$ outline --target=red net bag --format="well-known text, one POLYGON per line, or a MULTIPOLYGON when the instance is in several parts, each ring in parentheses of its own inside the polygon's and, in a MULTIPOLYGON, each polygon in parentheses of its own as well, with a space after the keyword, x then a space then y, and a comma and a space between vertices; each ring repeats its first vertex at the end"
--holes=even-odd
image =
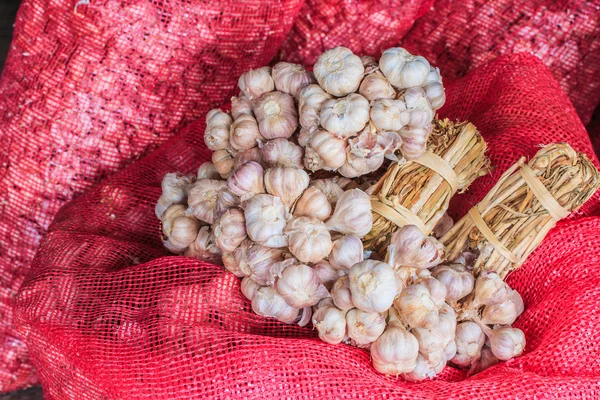
POLYGON ((600 81, 598 77, 600 70, 600 2, 568 0, 555 1, 541 0, 473 0, 463 1, 437 0, 429 13, 418 21, 401 43, 408 51, 415 50, 441 69, 444 77, 458 77, 500 55, 527 52, 540 58, 550 69, 563 90, 567 93, 582 120, 587 123, 600 100, 600 81))
POLYGON ((91 2, 72 0, 25 0, 18 13, 11 50, 0 83, 0 279, 0 392, 12 390, 35 382, 24 344, 17 339, 13 323, 11 304, 43 234, 59 208, 75 195, 165 141, 184 125, 204 115, 209 108, 221 103, 231 95, 238 75, 249 68, 264 65, 272 58, 290 29, 302 3, 298 0, 270 1, 266 0, 205 2, 126 0, 101 0, 91 2))
MULTIPOLYGON (((414 384, 381 375, 372 368, 367 351, 344 345, 330 345, 319 341, 312 330, 256 316, 240 292, 240 280, 221 268, 189 258, 167 255, 161 244, 159 226, 153 211, 163 174, 172 171, 190 172, 210 156, 203 143, 203 122, 199 121, 147 157, 110 178, 62 208, 42 243, 15 304, 18 329, 28 346, 48 398, 337 398, 346 397, 449 398, 566 397, 594 397, 600 388, 597 376, 600 360, 599 302, 600 272, 597 238, 600 233, 600 197, 599 193, 569 219, 561 221, 523 267, 509 277, 509 284, 523 295, 526 311, 515 324, 526 333, 527 345, 524 356, 497 365, 469 379, 464 372, 449 367, 433 381, 414 384)), ((457 216, 481 199, 501 172, 524 154, 533 156, 539 144, 566 140, 576 149, 594 157, 591 144, 582 123, 548 69, 534 56, 518 55, 493 61, 447 86, 448 100, 442 116, 471 120, 486 137, 496 172, 477 181, 460 200, 457 216)))

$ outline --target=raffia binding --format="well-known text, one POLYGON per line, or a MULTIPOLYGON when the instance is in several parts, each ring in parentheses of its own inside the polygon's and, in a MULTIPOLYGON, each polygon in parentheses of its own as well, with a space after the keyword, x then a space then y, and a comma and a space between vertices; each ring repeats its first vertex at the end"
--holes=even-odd
POLYGON ((523 163, 520 167, 520 173, 527 185, 538 200, 552 218, 556 221, 564 218, 569 215, 569 211, 560 205, 556 199, 552 195, 541 181, 536 177, 535 173, 527 164, 523 163))
POLYGON ((469 210, 468 214, 474 224, 479 230, 489 243, 497 250, 506 258, 514 263, 518 262, 516 256, 501 243, 485 222, 482 217, 477 207, 477 205, 469 210))
POLYGON ((376 197, 372 197, 371 200, 372 211, 377 213, 400 227, 407 225, 416 225, 424 234, 429 235, 431 232, 425 225, 420 218, 408 209, 399 204, 396 204, 392 207, 384 203, 385 200, 376 197))
POLYGON ((438 173, 450 186, 453 193, 457 192, 459 188, 458 178, 455 172, 448 162, 441 157, 434 153, 430 151, 426 151, 422 156, 417 159, 411 160, 422 165, 438 173))

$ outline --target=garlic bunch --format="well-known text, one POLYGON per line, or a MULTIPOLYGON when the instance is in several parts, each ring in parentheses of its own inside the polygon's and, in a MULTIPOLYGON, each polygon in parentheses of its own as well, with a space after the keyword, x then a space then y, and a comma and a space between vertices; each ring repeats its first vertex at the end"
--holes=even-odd
POLYGON ((402 48, 391 48, 384 51, 379 61, 379 66, 381 71, 392 85, 399 89, 403 89, 421 86, 425 83, 429 75, 430 70, 430 66, 428 62, 424 57, 411 55, 409 52, 402 48))
POLYGON ((347 312, 346 316, 347 334, 349 338, 353 340, 356 345, 366 345, 374 342, 379 338, 386 328, 386 322, 384 316, 379 313, 367 312, 356 309, 352 309, 347 312))
POLYGON ((333 99, 325 101, 321 108, 319 121, 322 127, 329 132, 345 138, 354 136, 361 131, 369 120, 369 103, 367 99, 357 93, 353 93, 345 97, 338 99, 333 99))
POLYGON ((485 336, 480 326, 475 323, 470 321, 466 321, 457 325, 455 337, 456 347, 456 354, 451 361, 455 364, 461 367, 470 367, 472 363, 480 357, 480 353, 485 341, 485 336))

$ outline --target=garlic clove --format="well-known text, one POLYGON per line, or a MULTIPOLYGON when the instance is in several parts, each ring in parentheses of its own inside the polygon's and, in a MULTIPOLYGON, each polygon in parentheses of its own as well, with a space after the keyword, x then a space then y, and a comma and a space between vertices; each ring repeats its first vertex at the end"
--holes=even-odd
POLYGON ((200 220, 212 225, 225 211, 238 205, 239 201, 238 197, 229 191, 226 181, 222 181, 206 179, 200 179, 193 184, 189 190, 188 195, 188 207, 185 213, 189 216, 193 216, 200 220))
POLYGON ((298 117, 293 98, 288 94, 277 91, 267 93, 259 98, 253 109, 259 125, 259 130, 262 136, 267 139, 284 138, 290 138, 298 126, 298 117))
POLYGON ((436 279, 432 277, 428 277, 419 281, 420 283, 427 288, 429 292, 434 303, 438 309, 445 305, 445 301, 447 292, 446 286, 436 279))
POLYGON ((232 171, 234 167, 234 160, 232 154, 227 150, 216 150, 212 155, 211 159, 217 171, 223 179, 226 179, 232 171))
POLYGON ((444 353, 446 360, 447 361, 451 361, 456 355, 457 350, 456 343, 454 339, 452 339, 444 349, 444 353))
POLYGON ((350 284, 348 276, 345 275, 338 278, 331 288, 331 297, 336 307, 342 310, 347 310, 351 309, 355 307, 352 301, 352 297, 350 289, 350 284))
POLYGON ((517 318, 517 311, 516 304, 508 298, 503 303, 485 306, 482 313, 481 320, 484 324, 489 325, 510 325, 514 323, 517 318))
POLYGON ((293 167, 301 169, 303 168, 303 156, 304 152, 301 147, 283 138, 277 138, 262 145, 261 150, 262 158, 270 167, 293 167))
POLYGON ((383 99, 391 99, 396 96, 396 92, 380 71, 377 71, 366 76, 363 80, 359 88, 359 93, 368 100, 372 102, 373 101, 383 99))
POLYGON ((432 121, 434 116, 434 112, 426 96, 426 92, 422 88, 416 87, 414 88, 410 88, 404 91, 400 97, 405 103, 408 110, 409 119, 407 125, 412 128, 423 128, 429 125, 432 121))
POLYGON ((386 327, 386 322, 384 317, 379 313, 374 313, 366 312, 356 309, 351 309, 346 315, 347 335, 358 345, 365 345, 375 342, 384 331, 386 327))
POLYGON ((354 265, 364 260, 364 250, 362 242, 358 237, 350 235, 345 235, 334 242, 330 253, 328 259, 332 267, 339 270, 349 270, 354 265))
POLYGON ((254 100, 259 98, 265 93, 273 91, 275 89, 275 85, 271 75, 271 67, 263 67, 256 69, 251 69, 240 76, 238 82, 238 86, 243 94, 250 100, 254 100))
POLYGON ((347 48, 341 46, 329 50, 321 54, 314 65, 313 70, 315 76, 320 86, 328 93, 338 97, 344 96, 357 90, 361 82, 364 71, 364 67, 360 58, 354 54, 347 48))
POLYGON ((209 149, 214 151, 227 149, 229 142, 229 132, 232 121, 231 115, 217 109, 213 109, 207 114, 206 121, 206 127, 204 135, 204 139, 205 143, 209 149))
MULTIPOLYGON (((298 106, 299 122, 302 127, 309 133, 313 130, 317 129, 319 124, 319 112, 324 102, 332 98, 332 96, 323 90, 319 85, 311 84, 300 91, 297 96, 298 98, 298 106)), ((305 146, 300 143, 301 146, 305 146)))
POLYGON ((445 303, 439 310, 439 321, 437 327, 440 331, 445 339, 444 346, 445 347, 449 345, 451 341, 453 341, 455 337, 456 328, 457 324, 457 318, 455 310, 445 303))
POLYGON ((252 198, 246 207, 245 212, 246 226, 249 237, 254 241, 269 247, 287 247, 287 241, 283 233, 287 220, 289 216, 283 203, 279 197, 266 194, 259 194, 252 198))
POLYGON ((281 199, 287 210, 290 210, 296 201, 308 186, 310 179, 308 175, 304 170, 291 167, 277 167, 268 169, 267 170, 264 175, 264 182, 267 193, 276 196, 281 199))
POLYGON ((393 140, 394 135, 399 141, 399 136, 388 132, 377 132, 374 125, 370 123, 365 128, 358 136, 347 141, 348 145, 346 148, 346 162, 339 168, 338 172, 342 175, 346 177, 352 178, 364 175, 380 168, 384 162, 385 154, 389 151, 390 147, 397 143, 393 140))
POLYGON ((257 146, 259 141, 263 139, 259 131, 258 124, 255 118, 252 115, 244 114, 237 118, 231 125, 230 128, 229 141, 232 149, 239 151, 246 150, 257 146))
POLYGON ((313 313, 312 320, 313 325, 317 330, 320 339, 326 343, 335 344, 341 343, 345 336, 346 330, 346 318, 345 320, 346 311, 339 310, 336 306, 319 303, 317 310, 313 313))
POLYGON ((252 300, 255 294, 261 286, 256 283, 248 277, 244 277, 241 282, 241 291, 244 296, 249 300, 252 300))
POLYGON ((407 225, 394 232, 391 239, 387 254, 387 261, 394 267, 405 266, 409 266, 421 269, 425 269, 433 267, 437 265, 443 260, 445 253, 444 246, 436 239, 430 236, 426 236, 415 225, 407 225))
POLYGON ((408 373, 415 370, 419 347, 417 339, 409 332, 397 321, 391 321, 383 332, 379 337, 371 346, 370 350, 374 368, 379 372, 388 375, 397 375, 403 373, 408 373))
POLYGON ((169 242, 170 249, 176 250, 176 253, 183 253, 195 240, 199 232, 201 223, 196 218, 192 217, 178 215, 176 216, 171 216, 168 208, 163 215, 163 232, 167 241, 169 242))
POLYGON ((284 231, 288 238, 289 251, 300 261, 306 263, 315 263, 325 258, 330 253, 332 246, 331 236, 324 223, 316 218, 308 217, 291 217, 288 221, 284 231))
POLYGON ((216 244, 214 235, 207 226, 203 226, 199 231, 194 242, 191 243, 183 255, 191 257, 207 262, 215 264, 222 264, 221 254, 221 250, 216 244))
POLYGON ((312 83, 316 82, 313 74, 305 69, 302 65, 284 62, 279 62, 272 68, 272 76, 275 84, 275 88, 279 91, 296 96, 299 91, 312 83))
POLYGON ((264 167, 265 165, 262 156, 262 151, 257 147, 237 152, 233 158, 234 166, 234 170, 240 167, 248 162, 253 161, 259 164, 264 167))
POLYGON ((438 308, 433 299, 428 289, 424 286, 420 284, 411 284, 405 288, 395 300, 394 303, 400 314, 409 325, 414 328, 430 328, 439 324, 439 317, 438 308))
POLYGON ((340 277, 346 274, 342 271, 337 270, 332 267, 327 260, 322 260, 312 266, 317 274, 323 285, 330 291, 334 284, 340 277))
POLYGON ((346 178, 336 177, 337 178, 318 179, 312 182, 311 186, 315 187, 322 191, 326 196, 329 202, 332 206, 336 205, 339 198, 344 194, 344 190, 347 185, 352 181, 346 178))
POLYGON ((446 299, 450 301, 455 302, 463 298, 472 292, 474 287, 475 278, 465 267, 460 264, 451 264, 447 265, 441 265, 434 268, 431 275, 445 285, 447 290, 446 299))
POLYGON ((312 163, 309 163, 307 167, 311 167, 310 170, 316 170, 325 167, 332 169, 340 168, 346 160, 346 143, 344 139, 340 139, 330 132, 323 130, 318 130, 312 134, 307 146, 306 153, 307 157, 311 154, 308 150, 313 150, 318 155, 317 164, 319 168, 312 167, 312 163), (320 162, 318 162, 322 161, 322 166, 320 162))
POLYGON ((428 62, 425 58, 418 56, 412 56, 409 52, 402 48, 397 47, 395 48, 390 48, 384 51, 379 61, 379 65, 380 69, 391 84, 395 87, 401 89, 420 86, 426 81, 430 71, 430 66, 428 62))
POLYGON ((155 209, 156 216, 160 219, 162 215, 168 207, 174 204, 182 204, 186 202, 188 189, 193 181, 193 177, 177 173, 168 173, 163 178, 161 183, 162 193, 158 200, 155 209))
POLYGON ((506 361, 512 358, 520 356, 523 352, 526 342, 524 333, 520 329, 509 327, 503 327, 495 330, 487 329, 486 333, 490 341, 490 347, 494 356, 503 361, 506 361))
POLYGON ((411 120, 411 113, 407 108, 407 106, 404 101, 400 100, 387 99, 373 100, 370 111, 370 117, 377 129, 380 130, 398 131, 408 124, 411 120))
POLYGON ((319 120, 321 126, 326 130, 339 136, 347 138, 355 135, 363 129, 369 120, 369 101, 359 94, 353 93, 345 97, 338 99, 331 99, 324 102, 320 111, 319 120))
POLYGON ((243 96, 235 97, 231 97, 231 113, 234 120, 238 118, 243 115, 248 115, 253 116, 252 106, 252 102, 247 97, 242 95, 243 96))
POLYGON ((264 171, 260 164, 254 161, 250 161, 235 169, 227 180, 227 186, 231 192, 240 197, 240 201, 245 202, 249 200, 257 194, 265 193, 264 178, 263 180, 264 171))
POLYGON ((363 237, 371 230, 373 218, 372 216, 370 198, 366 193, 359 189, 351 189, 343 193, 339 198, 336 204, 333 214, 330 219, 326 221, 326 225, 329 230, 349 235, 353 235, 359 238, 363 237))
POLYGON ((273 269, 284 260, 283 250, 268 247, 255 243, 250 240, 245 240, 234 252, 236 262, 238 263, 240 269, 244 272, 244 276, 247 276, 261 286, 272 285, 273 281, 273 269))
POLYGON ((298 316, 299 310, 288 305, 281 295, 279 295, 275 289, 271 287, 260 287, 254 294, 252 300, 252 309, 257 315, 274 318, 282 322, 289 323, 293 322, 298 316))
POLYGON ((324 222, 331 214, 332 208, 326 196, 322 191, 315 187, 308 187, 295 204, 293 215, 297 217, 303 216, 316 218, 324 222))
POLYGON ((457 325, 455 339, 456 347, 457 349, 456 354, 451 361, 460 367, 469 367, 473 361, 479 358, 481 354, 481 350, 485 342, 485 335, 481 328, 475 323, 471 321, 466 321, 457 325))
POLYGON ((204 162, 199 168, 197 174, 197 180, 204 179, 222 180, 221 179, 221 177, 219 173, 218 173, 214 164, 210 162, 204 162))
POLYGON ((274 287, 277 291, 285 300, 291 306, 297 308, 302 308, 311 306, 317 304, 320 299, 327 297, 329 293, 323 285, 315 271, 311 267, 301 264, 297 264, 288 267, 283 270, 280 277, 276 279, 274 287))
POLYGON ((235 208, 233 208, 226 211, 213 225, 213 229, 216 245, 224 252, 233 252, 242 242, 246 237, 246 230, 244 214, 242 210, 235 208))
POLYGON ((408 373, 402 374, 405 380, 413 382, 420 381, 434 377, 442 371, 446 364, 446 360, 444 355, 443 350, 438 350, 435 355, 428 357, 420 353, 417 358, 414 370, 408 373))
POLYGON ((350 269, 348 275, 352 301, 355 307, 363 311, 372 312, 384 312, 390 308, 399 290, 393 269, 388 264, 374 260, 366 260, 354 265, 350 269))

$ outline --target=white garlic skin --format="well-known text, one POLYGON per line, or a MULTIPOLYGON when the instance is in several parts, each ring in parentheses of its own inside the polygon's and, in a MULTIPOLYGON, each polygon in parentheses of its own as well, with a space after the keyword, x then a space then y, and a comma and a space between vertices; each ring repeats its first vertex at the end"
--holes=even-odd
POLYGON ((221 255, 221 250, 216 244, 214 235, 210 230, 208 226, 200 228, 195 240, 189 246, 183 255, 215 264, 222 264, 221 255))
POLYGON ((211 162, 204 162, 199 168, 197 172, 197 180, 204 179, 222 180, 220 175, 217 171, 215 165, 211 162))
POLYGON ((430 328, 439 324, 439 317, 438 308, 426 287, 420 284, 411 284, 404 289, 396 299, 394 303, 400 314, 409 325, 414 328, 430 328))
POLYGON ((475 323, 470 321, 466 321, 457 325, 455 339, 457 351, 455 356, 451 361, 460 367, 469 367, 473 361, 477 359, 481 354, 481 350, 485 342, 485 335, 481 328, 475 323))
POLYGON ((355 135, 364 128, 369 120, 369 101, 359 94, 353 93, 345 97, 338 99, 333 99, 325 101, 320 111, 319 120, 320 124, 324 129, 341 137, 347 138, 355 135))
POLYGON ((404 101, 409 112, 409 119, 407 125, 412 128, 423 128, 430 124, 434 116, 434 112, 426 96, 426 92, 421 88, 410 88, 404 91, 401 97, 404 101))
POLYGON ((245 114, 240 116, 231 124, 229 137, 231 148, 237 151, 246 150, 257 146, 259 141, 263 139, 259 132, 258 123, 252 115, 245 114))
POLYGON ((441 282, 436 279, 432 277, 424 278, 420 282, 423 286, 427 288, 429 292, 434 303, 439 310, 442 306, 446 304, 445 302, 447 291, 446 287, 441 282))
POLYGON ((281 277, 277 278, 274 286, 277 291, 286 301, 291 306, 297 308, 302 308, 311 306, 317 304, 320 299, 327 297, 329 293, 325 287, 321 282, 317 274, 311 267, 301 264, 286 267, 281 274, 281 277))
POLYGON ((384 317, 379 313, 372 313, 366 312, 356 309, 351 309, 346 315, 347 335, 359 345, 365 345, 376 341, 386 328, 386 322, 384 317))
POLYGON ((168 173, 163 178, 161 183, 162 193, 157 202, 155 209, 156 216, 160 219, 167 208, 173 204, 183 204, 187 199, 187 191, 192 182, 193 177, 188 176, 176 173, 168 173))
MULTIPOLYGON (((242 278, 247 276, 248 274, 245 264, 240 264, 233 253, 226 252, 221 254, 223 266, 224 266, 226 270, 230 272, 236 276, 242 278)), ((239 250, 239 246, 237 250, 235 251, 239 250)))
POLYGON ((350 289, 349 280, 348 276, 345 275, 338 278, 331 288, 331 297, 336 307, 342 310, 347 310, 351 309, 355 307, 352 301, 352 297, 350 289))
POLYGON ((232 154, 227 150, 218 150, 212 153, 211 160, 215 167, 215 168, 222 178, 225 179, 229 176, 232 171, 234 167, 234 160, 232 154))
POLYGON ((359 189, 351 189, 346 191, 338 198, 333 214, 330 219, 326 221, 326 225, 329 230, 348 235, 352 235, 360 238, 364 237, 372 228, 373 219, 371 209, 370 197, 366 193, 359 189))
POLYGON ((358 136, 347 141, 348 145, 346 148, 346 162, 337 171, 345 177, 352 178, 358 177, 379 169, 383 163, 385 155, 388 150, 388 146, 392 143, 388 143, 386 138, 387 133, 369 132, 369 125, 358 136))
MULTIPOLYGON (((318 130, 313 133, 309 141, 306 154, 310 154, 308 150, 314 150, 322 162, 322 166, 332 169, 340 168, 346 160, 346 144, 345 140, 339 138, 330 132, 323 130, 318 130)), ((316 168, 312 167, 311 170, 317 170, 316 168)), ((307 165, 311 166, 311 162, 307 165)))
POLYGON ((418 56, 412 56, 409 52, 402 48, 397 47, 395 48, 390 48, 384 51, 379 61, 379 65, 380 69, 391 84, 395 87, 401 89, 420 86, 424 84, 430 72, 430 67, 429 63, 425 58, 418 56))
POLYGON ((391 321, 388 325, 385 330, 371 346, 370 349, 373 365, 378 372, 388 375, 396 375, 413 371, 416 366, 419 348, 417 339, 409 332, 397 321, 391 321))
POLYGON ((339 271, 335 269, 331 266, 327 260, 322 260, 313 265, 313 269, 317 274, 319 278, 325 287, 329 290, 331 290, 336 281, 341 277, 345 275, 343 271, 339 271))
POLYGON ((293 215, 297 217, 303 216, 316 218, 324 222, 331 214, 332 208, 324 193, 317 188, 311 186, 306 189, 295 205, 293 215))
POLYGON ((259 130, 264 139, 287 138, 291 137, 298 125, 298 117, 293 98, 288 94, 276 91, 267 93, 259 98, 253 109, 259 125, 259 130))
POLYGON ((305 169, 311 171, 317 171, 325 168, 324 163, 320 156, 315 150, 310 147, 306 147, 304 157, 304 161, 303 159, 305 169))
POLYGON ((364 71, 364 67, 359 57, 355 55, 347 48, 341 46, 329 50, 321 54, 317 60, 313 68, 313 72, 319 84, 326 92, 338 97, 344 96, 357 90, 361 82, 364 71))
POLYGON ((420 353, 419 353, 414 370, 409 373, 403 374, 403 378, 408 381, 414 382, 423 380, 434 377, 442 371, 446 364, 446 360, 442 350, 438 350, 433 357, 428 357, 420 353))
POLYGON ((409 123, 411 119, 411 114, 403 100, 394 100, 385 98, 371 102, 370 117, 378 130, 383 130, 398 131, 409 123))
POLYGON ((257 315, 275 318, 281 322, 290 323, 298 318, 299 310, 288 305, 281 295, 279 295, 275 289, 271 287, 261 287, 254 293, 252 301, 252 309, 257 315))
POLYGON ((226 211, 213 225, 213 229, 216 245, 224 252, 233 252, 242 242, 246 237, 246 228, 244 214, 240 209, 234 208, 226 211))
POLYGON ((493 305, 502 303, 508 299, 509 292, 509 288, 496 272, 483 271, 477 278, 475 282, 474 293, 474 298, 471 306, 474 308, 484 305, 493 305))
POLYGON ((255 294, 261 286, 256 283, 248 277, 244 277, 241 282, 241 291, 244 296, 249 300, 252 300, 255 294))
POLYGON ((315 82, 315 79, 313 74, 305 69, 302 65, 284 62, 278 62, 272 69, 271 73, 277 90, 295 96, 299 93, 300 90, 315 82))
POLYGON ((270 284, 272 280, 271 272, 276 265, 284 260, 284 255, 282 249, 273 248, 267 247, 248 240, 242 243, 234 253, 238 262, 247 272, 247 276, 258 284, 262 286, 270 284))
POLYGON ((351 267, 348 274, 353 305, 360 310, 370 312, 384 312, 390 308, 399 290, 393 269, 388 264, 374 260, 365 260, 351 267))
POLYGON ((284 205, 279 197, 264 194, 254 196, 247 205, 245 211, 246 226, 248 235, 252 240, 268 247, 287 247, 287 241, 283 233, 288 216, 287 212, 284 205))
POLYGON ((236 207, 239 203, 239 198, 234 194, 229 191, 226 181, 213 180, 207 179, 200 179, 191 186, 188 193, 188 207, 186 211, 186 215, 194 217, 209 224, 213 224, 226 210, 236 207))
MULTIPOLYGON (((443 352, 444 349, 447 343, 446 339, 443 333, 436 327, 429 328, 414 328, 410 331, 415 337, 419 344, 419 350, 421 354, 427 355, 432 354, 439 351, 443 352)), ((445 356, 444 359, 445 362, 445 356)))
POLYGON ((438 313, 439 317, 439 321, 437 327, 440 331, 445 339, 444 347, 447 347, 450 343, 450 342, 454 341, 457 323, 457 318, 455 310, 447 304, 443 304, 438 313))
POLYGON ((303 156, 304 152, 302 148, 286 139, 278 138, 265 143, 261 148, 262 159, 271 167, 288 167, 303 168, 303 156))
POLYGON ((425 82, 423 87, 426 93, 426 97, 434 110, 440 109, 444 105, 446 98, 445 94, 445 90, 443 86, 442 79, 439 68, 430 67, 430 72, 425 82))
POLYGON ((435 267, 432 271, 432 276, 444 284, 447 290, 446 299, 455 302, 465 297, 473 291, 475 279, 473 275, 461 264, 452 264, 448 265, 442 265, 435 267))
POLYGON ((390 264, 395 267, 404 266, 408 266, 423 269, 431 268, 439 264, 443 260, 445 252, 444 247, 438 240, 430 236, 426 236, 415 225, 406 225, 398 230, 393 234, 388 248, 387 259, 390 264))
POLYGON ((508 327, 505 327, 491 331, 488 335, 490 342, 490 347, 492 352, 499 360, 506 361, 512 358, 520 356, 523 352, 526 342, 524 333, 520 329, 508 327))
POLYGON ((251 161, 257 162, 259 164, 264 168, 265 164, 263 160, 262 153, 258 147, 254 147, 249 149, 237 152, 234 157, 233 160, 234 169, 236 169, 247 163, 251 161))
POLYGON ((446 360, 447 361, 451 361, 456 355, 457 350, 456 343, 454 339, 452 339, 447 345, 444 349, 444 353, 446 360))
POLYGON ((377 71, 368 75, 363 79, 359 89, 359 93, 368 100, 372 102, 373 101, 383 99, 390 99, 396 97, 396 92, 381 72, 377 71))
POLYGON ((403 156, 409 160, 416 159, 423 155, 426 150, 427 141, 432 131, 432 125, 430 124, 422 128, 418 128, 407 126, 403 127, 398 133, 402 140, 402 144, 400 148, 403 156))
POLYGON ((264 171, 260 164, 254 161, 250 161, 235 169, 227 180, 227 185, 230 191, 240 197, 240 201, 244 202, 252 198, 257 194, 265 193, 264 181, 263 179, 264 171))
MULTIPOLYGON (((305 129, 307 134, 318 128, 319 122, 319 113, 324 102, 332 98, 332 96, 326 92, 318 85, 312 84, 301 90, 298 94, 298 104, 299 124, 305 129)), ((304 146, 299 139, 299 144, 304 147, 304 146)))
POLYGON ((345 317, 346 311, 339 310, 339 309, 332 305, 325 305, 320 303, 316 311, 312 317, 313 326, 317 329, 319 338, 326 343, 335 344, 341 343, 345 336, 346 330, 346 321, 345 317))
POLYGON ((489 325, 510 325, 514 323, 517 318, 517 311, 516 304, 508 298, 507 300, 499 304, 485 306, 482 313, 481 320, 484 324, 489 325))
POLYGON ((248 115, 253 116, 252 106, 252 102, 247 97, 242 95, 238 97, 231 97, 231 113, 234 120, 238 118, 243 115, 248 115))
POLYGON ((264 175, 264 182, 267 193, 280 198, 287 210, 290 210, 295 202, 309 185, 310 179, 308 175, 304 170, 292 167, 275 167, 267 170, 264 175))
POLYGON ((206 127, 204 137, 205 143, 209 149, 214 151, 227 149, 229 144, 230 127, 232 123, 232 118, 226 113, 218 109, 213 109, 206 115, 206 127))
POLYGON ((345 235, 333 242, 333 246, 329 255, 328 259, 332 267, 339 270, 349 270, 354 265, 364 260, 364 250, 362 242, 358 237, 350 235, 345 235))
MULTIPOLYGON (((303 127, 302 127, 299 132, 297 137, 298 143, 301 147, 306 147, 312 136, 312 133, 316 131, 317 129, 316 127, 311 131, 303 127)), ((318 121, 317 124, 318 126, 318 121)))
POLYGON ((170 250, 176 253, 182 253, 187 249, 189 245, 193 243, 196 238, 200 228, 201 223, 195 217, 189 217, 184 214, 185 207, 181 205, 176 204, 170 206, 163 214, 161 220, 163 233, 169 245, 169 250, 170 250))
POLYGON ((510 301, 514 303, 516 312, 518 317, 523 313, 524 309, 524 304, 523 300, 521 296, 516 290, 510 289, 509 288, 509 292, 508 297, 510 301))
POLYGON ((262 67, 257 69, 251 69, 241 75, 238 81, 238 86, 243 94, 250 100, 254 100, 259 98, 265 93, 273 91, 275 89, 275 85, 271 75, 271 67, 262 67))
POLYGON ((284 231, 288 238, 288 244, 290 252, 300 261, 306 263, 315 263, 325 258, 330 253, 332 246, 331 236, 324 223, 316 218, 308 217, 291 217, 288 221, 284 231))

